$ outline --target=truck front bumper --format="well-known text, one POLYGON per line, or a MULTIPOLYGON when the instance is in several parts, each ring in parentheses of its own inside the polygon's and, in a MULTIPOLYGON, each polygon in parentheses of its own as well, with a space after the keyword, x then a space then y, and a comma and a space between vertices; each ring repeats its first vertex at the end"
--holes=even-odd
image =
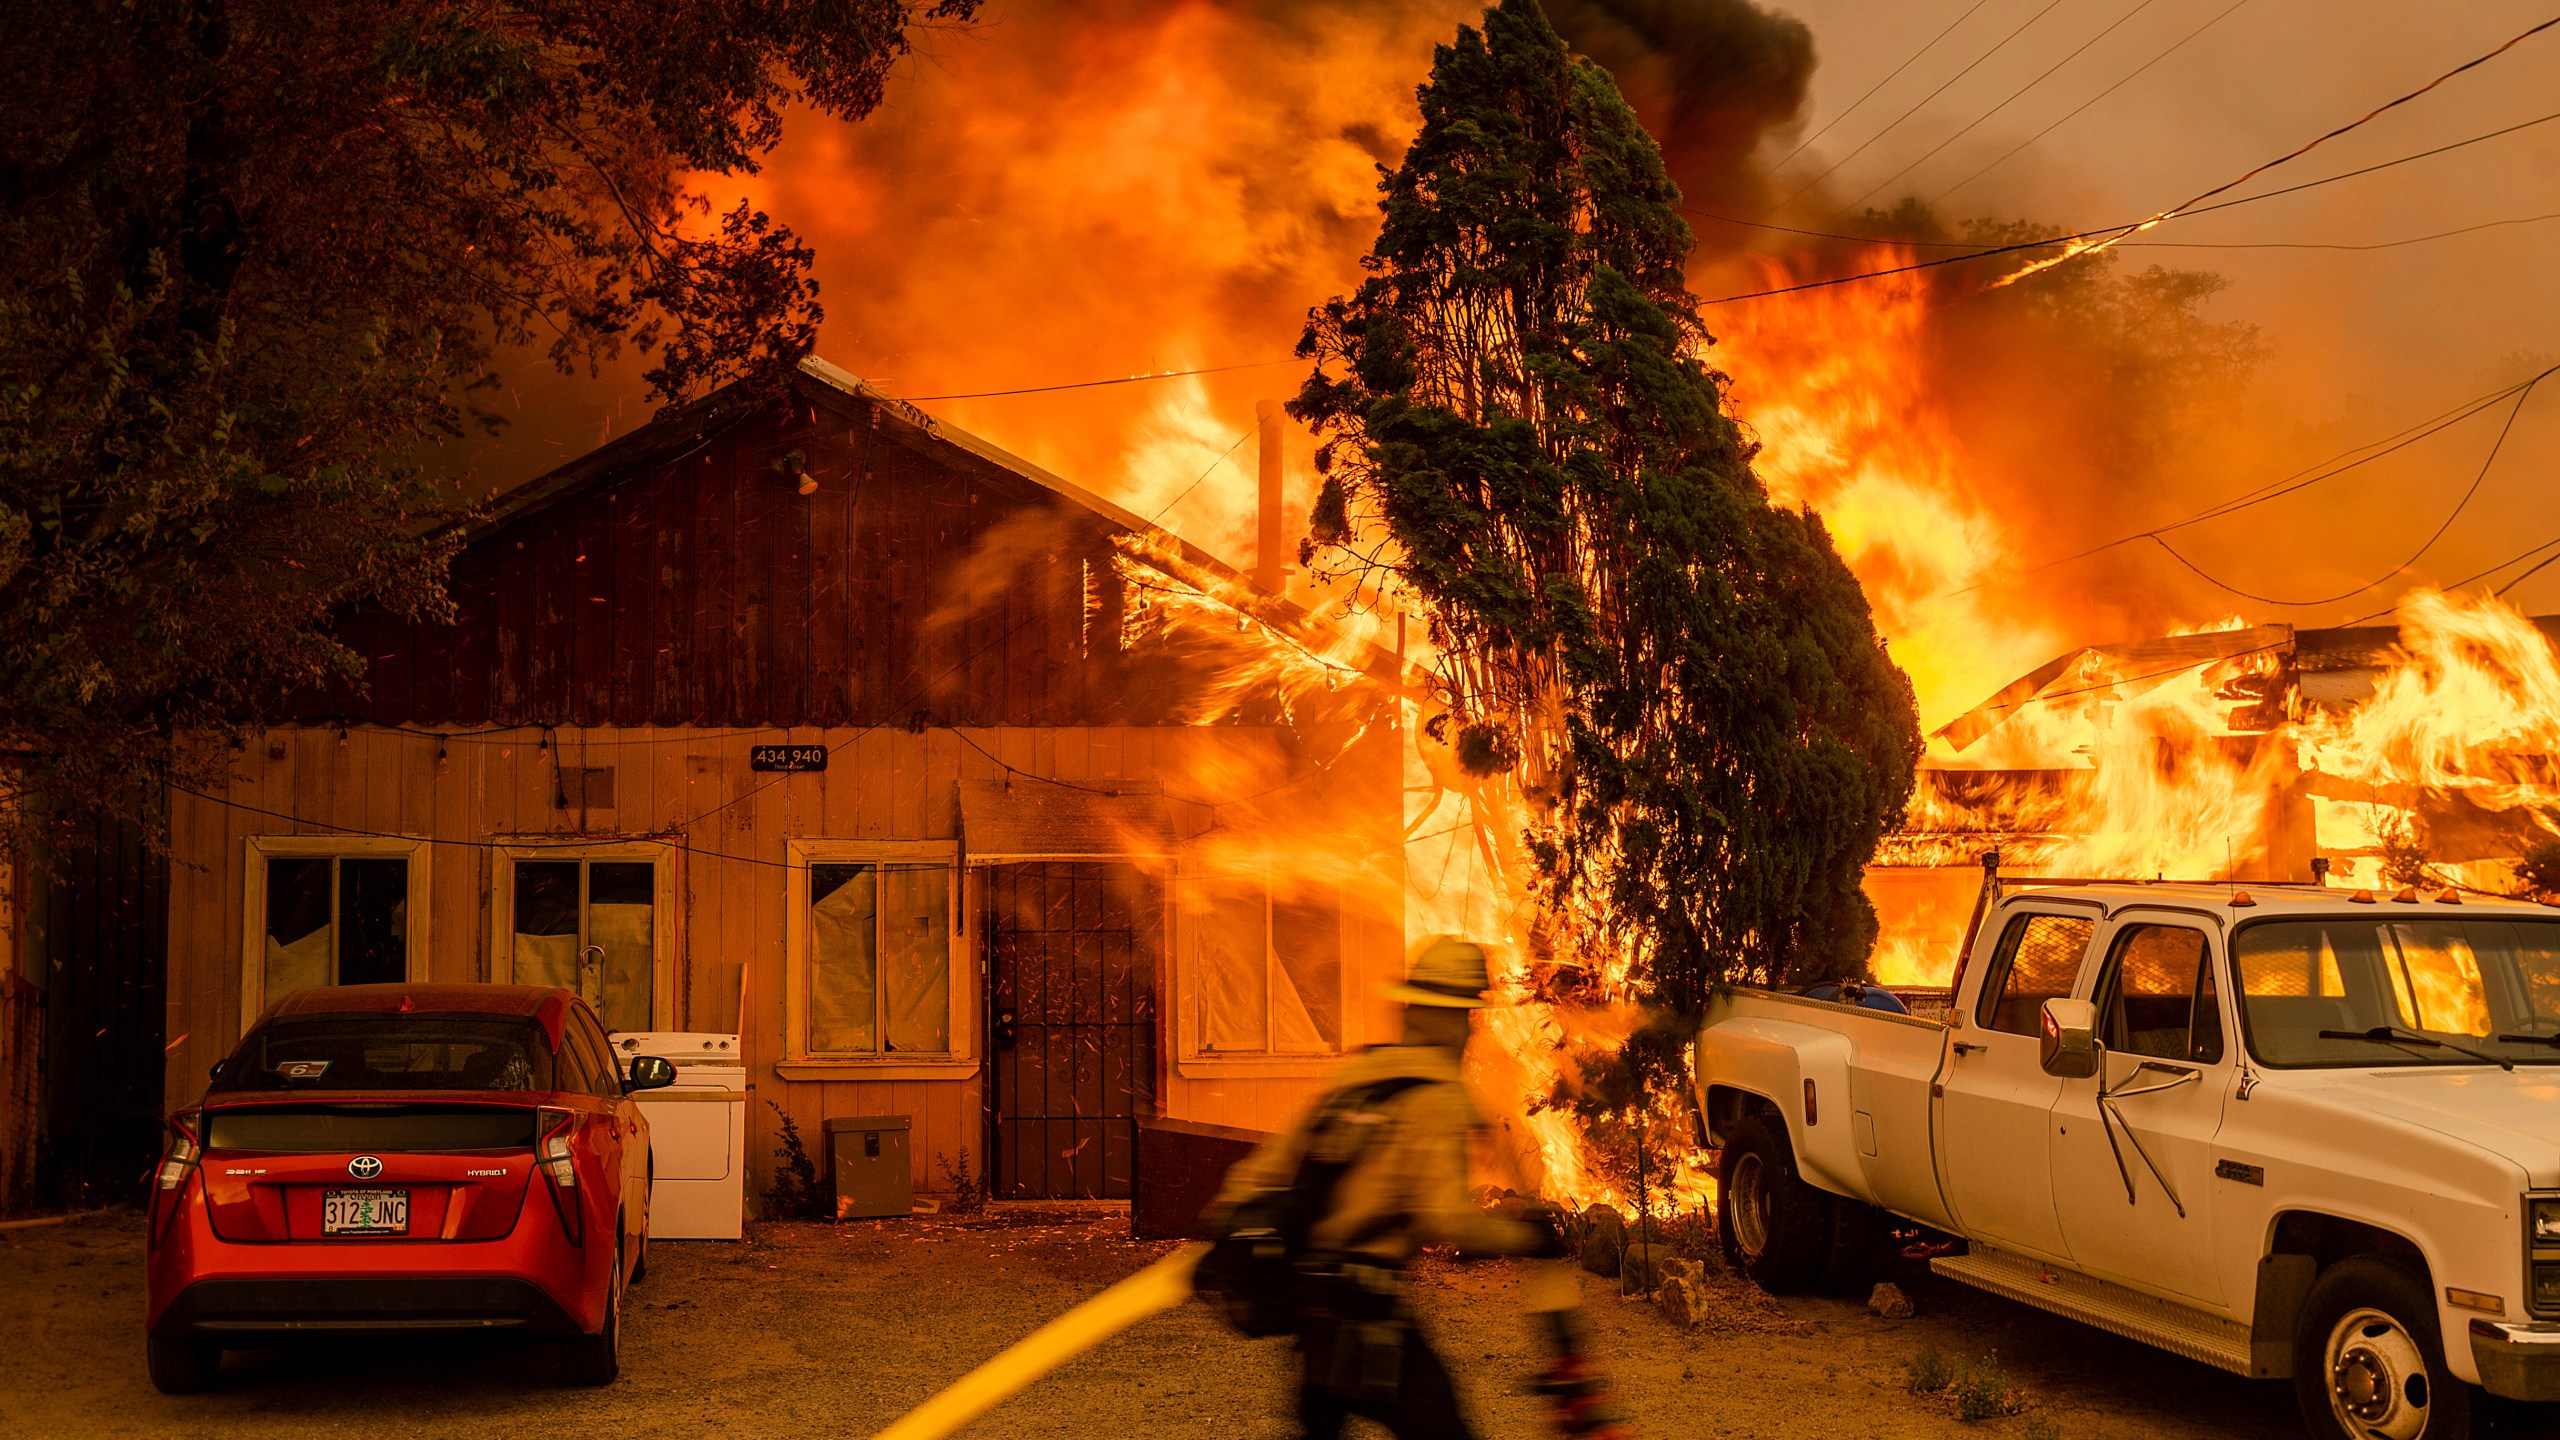
POLYGON ((2560 1322, 2500 1322, 2474 1318, 2467 1327, 2481 1386, 2493 1395, 2512 1400, 2532 1402, 2560 1401, 2560 1322))

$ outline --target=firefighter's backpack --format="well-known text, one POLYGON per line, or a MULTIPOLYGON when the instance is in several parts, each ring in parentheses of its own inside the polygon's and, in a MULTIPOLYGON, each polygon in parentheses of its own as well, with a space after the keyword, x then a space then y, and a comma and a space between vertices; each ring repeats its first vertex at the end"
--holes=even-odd
POLYGON ((1238 1202, 1194 1272, 1193 1287, 1236 1331, 1254 1338, 1284 1333, 1294 1329, 1302 1264, 1313 1259, 1308 1235, 1327 1210, 1342 1177, 1360 1161, 1377 1129, 1380 1107, 1395 1096, 1426 1082, 1420 1077, 1395 1077, 1336 1093, 1313 1116, 1297 1170, 1288 1186, 1259 1190, 1238 1202))

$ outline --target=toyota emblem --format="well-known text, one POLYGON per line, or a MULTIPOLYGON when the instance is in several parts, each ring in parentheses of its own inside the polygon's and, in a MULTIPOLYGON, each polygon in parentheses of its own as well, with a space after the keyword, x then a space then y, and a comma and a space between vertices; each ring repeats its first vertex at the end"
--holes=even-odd
POLYGON ((349 1160, 347 1167, 349 1174, 354 1178, 360 1180, 371 1180, 379 1176, 383 1170, 383 1162, 377 1157, 370 1155, 361 1155, 349 1160))

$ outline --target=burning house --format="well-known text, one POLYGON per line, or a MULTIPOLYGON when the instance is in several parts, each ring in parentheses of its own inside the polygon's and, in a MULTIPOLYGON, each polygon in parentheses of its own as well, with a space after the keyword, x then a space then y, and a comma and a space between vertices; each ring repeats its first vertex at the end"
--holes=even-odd
POLYGON ((1882 846, 1866 884, 1886 924, 1875 962, 1882 979, 1909 984, 1942 984, 1978 888, 1986 851, 2010 874, 2327 882, 2359 889, 2408 883, 2416 876, 2496 893, 2515 888, 2514 863, 2532 843, 2560 835, 2560 796, 2552 771, 2560 711, 2560 617, 2525 618, 2492 601, 2469 603, 2422 591, 2403 606, 2398 625, 2313 629, 2276 625, 2224 629, 2072 651, 2041 666, 1936 730, 1904 827, 1882 846))
POLYGON ((384 979, 523 982, 578 988, 614 1030, 740 1032, 749 1067, 750 1160, 760 1183, 786 1114, 812 1144, 831 1116, 911 1115, 914 1185, 945 1190, 965 1165, 1007 1197, 1127 1196, 1138 1121, 1153 1116, 1255 1127, 1283 1118, 1340 1051, 1377 1039, 1389 1018, 1373 986, 1401 972, 1401 749, 1394 657, 1329 629, 1135 514, 812 360, 778 398, 734 387, 658 419, 496 502, 454 563, 451 624, 359 613, 346 630, 366 683, 308 697, 229 756, 225 783, 170 797, 167 1103, 183 1107, 252 1017, 291 988, 384 979))

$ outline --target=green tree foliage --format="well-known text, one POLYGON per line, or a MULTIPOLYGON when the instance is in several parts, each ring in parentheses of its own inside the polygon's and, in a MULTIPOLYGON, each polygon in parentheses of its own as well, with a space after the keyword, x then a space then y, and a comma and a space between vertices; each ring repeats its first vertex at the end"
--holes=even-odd
POLYGON ((12 79, 0 94, 0 685, 0 741, 22 814, 132 803, 136 782, 182 761, 172 735, 233 723, 290 689, 353 672, 355 659, 326 630, 333 609, 371 599, 414 615, 441 610, 447 500, 404 459, 476 418, 468 397, 499 348, 541 344, 563 368, 608 358, 626 340, 656 354, 648 383, 669 401, 738 375, 774 374, 808 350, 819 316, 806 248, 748 204, 714 216, 689 177, 754 170, 793 104, 844 117, 871 111, 914 26, 967 19, 978 0, 778 0, 765 4, 404 0, 348 5, 276 0, 52 0, 0 8, 12 79))
POLYGON ((1908 797, 1920 744, 1911 689, 1875 634, 1863 594, 1815 514, 1772 508, 1701 351, 1709 342, 1682 277, 1691 239, 1657 150, 1602 69, 1570 57, 1532 0, 1505 0, 1437 53, 1412 150, 1382 184, 1384 222, 1359 289, 1316 310, 1300 350, 1319 364, 1290 409, 1319 430, 1322 486, 1305 559, 1343 572, 1383 566, 1428 616, 1459 757, 1479 773, 1508 769, 1540 818, 1532 838, 1553 909, 1589 943, 1627 947, 1653 1000, 1693 1014, 1720 979, 1795 980, 1861 969, 1876 932, 1860 883, 1863 866, 1908 797))

